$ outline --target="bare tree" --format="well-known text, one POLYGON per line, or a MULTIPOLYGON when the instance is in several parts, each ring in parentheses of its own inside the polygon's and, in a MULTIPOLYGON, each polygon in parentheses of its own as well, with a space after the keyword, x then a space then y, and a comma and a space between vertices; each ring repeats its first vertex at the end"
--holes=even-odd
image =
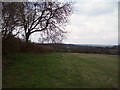
POLYGON ((68 16, 71 14, 72 10, 71 4, 69 3, 52 2, 44 2, 38 3, 40 2, 35 3, 31 2, 25 2, 27 3, 23 3, 24 7, 24 13, 23 13, 21 21, 24 29, 26 41, 28 41, 31 34, 32 34, 36 32, 43 32, 43 34, 45 34, 48 39, 49 37, 48 41, 49 40, 52 38, 53 41, 53 37, 55 42, 59 39, 56 39, 64 36, 61 34, 65 34, 67 32, 64 32, 65 23, 69 22, 68 21, 68 16))

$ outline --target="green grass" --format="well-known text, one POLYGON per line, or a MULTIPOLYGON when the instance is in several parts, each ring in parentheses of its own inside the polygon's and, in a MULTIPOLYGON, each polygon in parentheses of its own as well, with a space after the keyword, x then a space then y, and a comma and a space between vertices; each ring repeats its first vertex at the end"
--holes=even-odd
POLYGON ((16 88, 20 87, 27 88, 114 88, 118 87, 118 59, 117 55, 112 55, 92 54, 88 54, 68 53, 51 53, 49 54, 16 54, 7 56, 9 59, 8 67, 7 68, 3 70, 3 88, 11 88, 9 87, 16 88))

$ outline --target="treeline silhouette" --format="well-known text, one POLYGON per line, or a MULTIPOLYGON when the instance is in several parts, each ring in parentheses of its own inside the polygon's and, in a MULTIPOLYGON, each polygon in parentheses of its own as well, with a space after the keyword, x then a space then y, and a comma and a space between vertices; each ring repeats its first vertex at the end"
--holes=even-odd
POLYGON ((66 44, 51 43, 47 44, 41 44, 37 43, 29 42, 24 41, 18 38, 13 37, 13 38, 8 39, 4 41, 3 40, 2 47, 3 45, 2 49, 3 49, 2 51, 3 55, 6 54, 19 52, 17 53, 43 53, 58 52, 73 53, 87 53, 102 54, 111 54, 115 55, 119 54, 120 56, 120 51, 119 49, 120 45, 115 45, 110 47, 108 46, 96 46, 82 45, 66 44))

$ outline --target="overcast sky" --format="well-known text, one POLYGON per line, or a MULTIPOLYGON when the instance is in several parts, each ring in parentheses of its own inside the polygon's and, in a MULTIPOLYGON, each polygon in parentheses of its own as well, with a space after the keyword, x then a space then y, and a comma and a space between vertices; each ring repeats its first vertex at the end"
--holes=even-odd
POLYGON ((82 44, 103 44, 107 45, 118 44, 118 3, 108 2, 85 2, 81 3, 78 3, 74 4, 74 8, 75 10, 74 14, 71 15, 70 19, 70 23, 66 28, 66 30, 70 32, 68 35, 68 38, 63 42, 67 43, 82 44))
POLYGON ((91 0, 91 2, 87 2, 87 0, 84 0, 84 3, 83 0, 77 0, 78 2, 74 4, 74 12, 70 17, 70 23, 66 26, 66 30, 70 33, 67 34, 67 39, 63 41, 65 42, 63 43, 82 44, 98 44, 111 45, 118 44, 118 3, 117 1, 119 0, 115 0, 112 2, 113 0, 105 0, 101 2, 99 1, 101 0, 91 0), (82 2, 79 2, 80 1, 82 2))

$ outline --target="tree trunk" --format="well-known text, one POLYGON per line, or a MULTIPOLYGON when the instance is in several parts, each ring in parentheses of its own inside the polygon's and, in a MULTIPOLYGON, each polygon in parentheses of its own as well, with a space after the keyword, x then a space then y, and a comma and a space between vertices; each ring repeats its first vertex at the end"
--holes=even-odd
POLYGON ((29 36, 30 36, 27 32, 26 35, 26 42, 30 41, 29 40, 29 36))
POLYGON ((25 49, 24 47, 25 52, 28 52, 29 48, 29 36, 30 36, 27 32, 25 35, 25 41, 26 39, 25 45, 25 49))

